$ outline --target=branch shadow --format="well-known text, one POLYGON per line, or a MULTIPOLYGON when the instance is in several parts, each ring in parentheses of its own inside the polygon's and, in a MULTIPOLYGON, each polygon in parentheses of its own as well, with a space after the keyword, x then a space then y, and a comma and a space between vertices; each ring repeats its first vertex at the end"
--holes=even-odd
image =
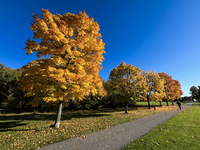
POLYGON ((28 124, 24 123, 20 123, 23 121, 10 121, 6 122, 0 122, 0 132, 10 131, 12 130, 8 128, 13 128, 19 126, 24 126, 28 124))

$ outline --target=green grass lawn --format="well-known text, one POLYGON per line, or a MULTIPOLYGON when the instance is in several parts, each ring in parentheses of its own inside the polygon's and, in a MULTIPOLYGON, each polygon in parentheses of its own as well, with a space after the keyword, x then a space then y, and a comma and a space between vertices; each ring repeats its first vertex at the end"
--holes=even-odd
POLYGON ((59 129, 48 127, 54 124, 55 117, 55 113, 41 113, 35 114, 31 113, 17 114, 0 114, 0 149, 3 150, 30 149, 34 149, 45 146, 50 144, 68 139, 74 137, 79 136, 98 130, 108 128, 112 126, 126 122, 149 115, 159 112, 152 109, 142 108, 138 108, 138 110, 134 110, 128 109, 130 110, 128 115, 124 114, 124 107, 119 109, 103 109, 94 111, 90 110, 82 111, 77 111, 71 112, 67 111, 62 113, 61 123, 61 127, 59 129))
MULTIPOLYGON (((136 102, 136 105, 148 105, 148 102, 146 101, 142 101, 140 102, 136 102)), ((167 103, 165 102, 161 102, 162 107, 163 106, 167 106, 167 103)), ((155 105, 160 105, 160 102, 154 102, 154 106, 155 105)), ((153 105, 153 102, 151 101, 150 100, 150 105, 153 105)), ((168 102, 169 105, 172 105, 172 102, 168 102)), ((174 104, 175 105, 177 105, 175 101, 174 104)), ((183 101, 182 104, 185 104, 183 101)))
POLYGON ((200 140, 200 103, 196 102, 195 102, 193 107, 191 107, 183 111, 171 119, 156 128, 143 136, 140 138, 134 141, 122 149, 125 150, 135 149, 140 150, 158 150, 156 149, 163 150, 186 150, 184 149, 191 150, 198 150, 200 147, 199 138, 200 140))
MULTIPOLYGON (((136 105, 148 105, 148 102, 146 101, 142 101, 140 102, 136 102, 136 105)), ((154 106, 155 105, 160 105, 160 102, 154 102, 154 106)), ((161 104, 163 105, 167 105, 166 102, 162 102, 161 104)), ((153 105, 153 102, 151 101, 150 100, 150 105, 153 105)), ((169 102, 169 105, 171 105, 171 102, 169 102)))

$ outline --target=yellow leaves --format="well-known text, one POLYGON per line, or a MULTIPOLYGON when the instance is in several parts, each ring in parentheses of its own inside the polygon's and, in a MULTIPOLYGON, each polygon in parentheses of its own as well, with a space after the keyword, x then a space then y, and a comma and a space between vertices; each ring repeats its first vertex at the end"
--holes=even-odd
POLYGON ((69 34, 69 36, 73 36, 73 31, 74 33, 73 28, 69 28, 68 36, 69 34))
POLYGON ((68 88, 64 85, 62 85, 61 88, 66 89, 68 88))
POLYGON ((49 65, 47 71, 51 72, 55 70, 56 69, 50 66, 49 65))
POLYGON ((66 48, 67 53, 70 55, 72 55, 71 48, 71 46, 69 45, 67 45, 66 48))
POLYGON ((53 97, 43 97, 43 101, 48 102, 53 101, 57 101, 57 98, 53 97))
POLYGON ((68 39, 64 38, 61 38, 61 42, 64 42, 62 43, 67 44, 69 42, 68 39))
POLYGON ((58 100, 62 101, 63 99, 63 97, 58 97, 58 100))
POLYGON ((162 78, 161 79, 159 75, 152 71, 147 71, 149 72, 143 72, 143 73, 146 77, 146 82, 148 86, 147 85, 148 89, 147 88, 148 92, 149 97, 150 95, 150 100, 152 100, 152 99, 157 101, 165 97, 164 84, 165 83, 163 79, 162 78))
POLYGON ((50 55, 48 59, 43 59, 32 62, 22 68, 26 70, 24 73, 24 77, 20 80, 22 84, 20 86, 23 91, 28 91, 27 96, 35 95, 39 98, 34 100, 34 105, 43 100, 48 102, 50 101, 65 100, 73 98, 76 99, 81 99, 90 92, 97 93, 96 88, 102 89, 102 81, 99 76, 99 71, 102 67, 100 65, 104 58, 102 54, 105 53, 104 48, 105 48, 99 32, 99 26, 97 22, 95 22, 93 18, 89 19, 89 16, 84 12, 77 15, 69 13, 62 15, 54 15, 44 8, 41 19, 36 16, 38 15, 33 15, 33 22, 31 25, 31 29, 34 33, 33 40, 27 40, 26 45, 27 54, 31 54, 33 52, 37 52, 38 59, 43 56, 50 55), (36 43, 36 39, 41 39, 40 43, 36 43), (39 97, 40 93, 42 98, 39 97))
POLYGON ((126 65, 125 61, 124 63, 123 61, 121 64, 111 71, 109 78, 111 82, 110 88, 117 94, 121 96, 121 98, 122 96, 124 101, 129 102, 133 100, 135 100, 140 97, 140 93, 144 93, 145 91, 146 84, 145 79, 140 73, 140 69, 135 67, 135 66, 130 65, 126 65), (143 82, 141 81, 144 80, 143 82))

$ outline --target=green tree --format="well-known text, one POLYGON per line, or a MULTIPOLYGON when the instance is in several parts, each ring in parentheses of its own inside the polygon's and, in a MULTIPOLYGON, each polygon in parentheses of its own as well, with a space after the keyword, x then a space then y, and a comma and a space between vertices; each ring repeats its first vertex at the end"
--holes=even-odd
POLYGON ((198 100, 199 98, 199 90, 196 86, 192 86, 190 89, 190 93, 193 100, 194 99, 198 100))
POLYGON ((15 70, 11 68, 5 67, 5 65, 1 64, 0 65, 0 107, 4 107, 7 111, 14 112, 15 109, 21 107, 19 106, 24 106, 24 105, 27 100, 23 96, 24 93, 17 88, 18 84, 18 81, 21 76, 21 75, 24 70, 20 69, 17 69, 15 70))
POLYGON ((11 92, 11 89, 12 83, 14 79, 13 70, 10 68, 4 66, 6 65, 0 64, 0 105, 2 108, 2 103, 5 102, 7 102, 7 100, 11 92))
POLYGON ((111 80, 107 80, 107 81, 103 83, 104 88, 106 92, 105 100, 106 106, 107 107, 111 108, 115 108, 120 106, 124 104, 120 101, 118 100, 117 99, 117 95, 116 91, 114 91, 111 84, 111 80))

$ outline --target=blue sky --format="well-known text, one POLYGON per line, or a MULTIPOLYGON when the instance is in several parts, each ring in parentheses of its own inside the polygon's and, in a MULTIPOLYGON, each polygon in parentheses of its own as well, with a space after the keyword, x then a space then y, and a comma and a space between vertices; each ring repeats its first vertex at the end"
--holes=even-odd
POLYGON ((102 64, 103 68, 100 72, 100 76, 105 80, 107 80, 112 69, 113 69, 123 61, 128 64, 138 67, 143 70, 149 70, 154 71, 157 73, 164 72, 178 80, 182 86, 183 96, 189 96, 189 90, 191 86, 196 86, 200 85, 200 28, 200 0, 125 0, 121 1, 103 0, 55 0, 33 0, 0 0, 0 14, 1 24, 0 22, 1 35, 0 46, 1 44, 0 55, 0 62, 14 69, 20 68, 29 62, 38 59, 34 52, 32 56, 26 55, 26 50, 22 50, 25 46, 25 42, 33 37, 33 33, 30 27, 33 13, 37 13, 41 19, 42 8, 47 9, 53 14, 60 13, 58 14, 72 13, 77 14, 81 11, 85 10, 89 17, 93 17, 96 22, 100 25, 103 42, 105 42, 105 49, 106 53, 104 55, 105 59, 102 64))

